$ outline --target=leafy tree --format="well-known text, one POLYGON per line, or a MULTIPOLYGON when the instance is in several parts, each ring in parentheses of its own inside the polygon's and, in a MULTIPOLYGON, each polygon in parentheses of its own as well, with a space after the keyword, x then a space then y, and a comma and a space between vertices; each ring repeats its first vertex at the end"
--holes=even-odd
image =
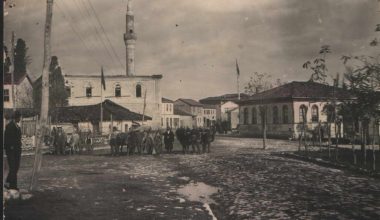
MULTIPOLYGON (((59 66, 58 59, 55 55, 51 58, 51 62, 49 68, 49 109, 51 109, 55 107, 64 106, 68 104, 67 100, 68 96, 65 86, 64 78, 62 74, 61 67, 59 66)), ((38 110, 39 110, 41 106, 42 88, 42 78, 40 77, 35 83, 34 88, 33 95, 35 106, 38 110)))
POLYGON ((30 59, 29 56, 27 56, 28 47, 26 47, 26 44, 24 40, 20 38, 20 39, 17 40, 17 43, 14 52, 14 70, 15 74, 21 74, 26 73, 26 68, 29 63, 30 63, 30 59))
POLYGON ((9 56, 8 50, 6 46, 4 46, 4 73, 9 73, 11 64, 11 60, 9 56))
POLYGON ((319 57, 315 58, 313 62, 309 61, 308 61, 303 64, 303 68, 306 69, 310 69, 312 72, 310 79, 310 81, 315 82, 326 83, 327 74, 326 73, 328 70, 326 66, 325 59, 326 61, 326 55, 329 53, 331 53, 330 46, 328 45, 322 45, 319 54, 323 56, 321 58, 319 57))
POLYGON ((246 93, 250 95, 252 95, 269 89, 273 87, 271 83, 270 82, 271 75, 270 75, 266 73, 261 73, 255 72, 250 78, 250 80, 244 88, 246 93))

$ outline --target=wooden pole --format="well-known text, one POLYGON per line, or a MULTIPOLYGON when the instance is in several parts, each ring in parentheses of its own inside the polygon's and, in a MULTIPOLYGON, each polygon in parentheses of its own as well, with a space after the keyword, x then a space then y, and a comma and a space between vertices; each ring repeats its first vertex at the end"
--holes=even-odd
POLYGON ((147 89, 145 89, 144 98, 143 109, 142 124, 143 126, 145 117, 146 101, 147 89))
POLYGON ((41 148, 44 143, 43 139, 48 129, 47 124, 49 109, 49 64, 51 57, 51 47, 50 43, 51 37, 51 31, 53 11, 53 0, 47 0, 46 15, 45 27, 44 38, 44 58, 43 62, 42 83, 42 93, 41 108, 39 125, 37 133, 37 138, 35 159, 33 167, 32 175, 31 179, 30 190, 33 190, 34 186, 36 185, 37 175, 42 163, 42 150, 41 148))
POLYGON ((103 89, 102 84, 100 89, 101 91, 101 101, 100 105, 101 109, 100 114, 100 124, 99 129, 101 136, 102 134, 103 118, 103 97, 102 99, 103 94, 102 91, 103 89))
POLYGON ((12 103, 13 113, 16 109, 15 90, 14 84, 14 80, 15 64, 14 60, 15 61, 14 57, 15 53, 15 34, 12 30, 11 48, 11 63, 12 61, 11 68, 11 82, 12 94, 11 92, 12 99, 12 103))

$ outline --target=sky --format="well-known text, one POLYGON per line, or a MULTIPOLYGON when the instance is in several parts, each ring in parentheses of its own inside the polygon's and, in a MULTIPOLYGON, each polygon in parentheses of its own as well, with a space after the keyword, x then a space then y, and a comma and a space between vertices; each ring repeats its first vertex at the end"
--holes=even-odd
MULTIPOLYGON (((344 73, 345 67, 340 59, 342 55, 369 55, 378 54, 379 47, 370 47, 369 42, 380 35, 375 29, 377 23, 380 23, 380 0, 218 0, 132 0, 135 19, 135 31, 137 38, 135 56, 135 75, 145 75, 162 74, 162 95, 170 99, 185 98, 201 99, 205 97, 237 92, 236 63, 237 58, 240 71, 240 91, 254 72, 270 74, 273 82, 280 78, 282 82, 309 80, 310 70, 302 69, 302 64, 319 56, 319 50, 322 45, 329 45, 332 52, 326 56, 328 75, 335 76, 337 72, 344 73)), ((114 75, 125 74, 125 46, 123 38, 127 0, 54 0, 51 50, 53 55, 57 56, 64 74, 100 74, 100 65, 104 66, 105 74, 114 75)), ((4 18, 4 45, 10 46, 12 30, 16 33, 16 38, 23 38, 29 48, 28 53, 31 60, 28 69, 34 79, 41 75, 42 71, 44 27, 45 22, 46 0, 8 0, 5 9, 7 14, 4 18), (10 8, 8 4, 14 3, 14 7, 10 8)))

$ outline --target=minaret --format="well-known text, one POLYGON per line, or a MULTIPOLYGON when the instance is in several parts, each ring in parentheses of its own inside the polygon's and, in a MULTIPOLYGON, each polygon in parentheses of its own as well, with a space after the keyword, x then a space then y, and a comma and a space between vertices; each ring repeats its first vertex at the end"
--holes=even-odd
POLYGON ((129 76, 134 76, 135 74, 135 70, 134 66, 135 60, 134 53, 136 41, 136 36, 134 32, 134 16, 132 11, 131 0, 128 0, 127 6, 126 23, 126 32, 124 35, 124 39, 126 47, 126 75, 129 76))

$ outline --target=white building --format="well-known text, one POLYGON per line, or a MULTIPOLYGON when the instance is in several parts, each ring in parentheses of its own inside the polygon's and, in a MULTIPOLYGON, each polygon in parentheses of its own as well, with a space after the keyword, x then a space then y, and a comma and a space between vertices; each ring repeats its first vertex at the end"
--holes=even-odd
POLYGON ((203 122, 205 127, 207 127, 214 126, 216 122, 216 109, 217 107, 213 105, 203 105, 203 118, 204 122, 203 122))
MULTIPOLYGON (((349 93, 339 88, 335 88, 331 86, 313 82, 293 82, 259 93, 239 102, 240 114, 239 130, 242 135, 258 136, 262 135, 262 129, 263 119, 260 113, 260 109, 266 109, 267 133, 268 137, 298 138, 305 124, 307 130, 314 130, 320 122, 325 129, 324 137, 328 136, 325 128, 330 125, 330 130, 333 131, 331 137, 335 134, 334 130, 333 115, 332 106, 332 101, 334 97, 339 101, 354 99, 349 93)), ((342 138, 344 134, 343 124, 341 130, 342 138)))
POLYGON ((174 112, 174 103, 173 101, 166 98, 162 98, 161 118, 161 127, 164 128, 170 127, 171 128, 176 129, 180 127, 180 115, 175 115, 174 112))
POLYGON ((4 76, 3 93, 3 100, 4 106, 2 106, 6 109, 11 108, 15 105, 15 108, 32 108, 33 106, 33 89, 31 80, 28 75, 27 73, 17 74, 17 72, 14 76, 14 96, 15 100, 12 100, 12 89, 11 74, 7 72, 4 76))
POLYGON ((106 68, 104 72, 105 86, 104 91, 101 84, 101 74, 95 75, 65 74, 65 80, 66 86, 70 96, 68 99, 69 106, 81 106, 98 104, 107 99, 124 107, 134 112, 152 117, 152 119, 149 123, 152 127, 157 127, 161 125, 161 113, 162 109, 161 104, 161 87, 160 83, 163 75, 135 75, 135 56, 134 54, 136 41, 136 37, 134 29, 134 17, 130 1, 128 1, 126 17, 126 32, 124 35, 124 39, 126 47, 126 62, 127 66, 125 75, 112 75, 107 72, 106 68))
POLYGON ((190 99, 181 99, 183 98, 176 100, 174 103, 175 108, 182 111, 194 116, 193 119, 193 127, 203 127, 204 125, 204 117, 203 113, 204 113, 202 104, 194 100, 190 99))

